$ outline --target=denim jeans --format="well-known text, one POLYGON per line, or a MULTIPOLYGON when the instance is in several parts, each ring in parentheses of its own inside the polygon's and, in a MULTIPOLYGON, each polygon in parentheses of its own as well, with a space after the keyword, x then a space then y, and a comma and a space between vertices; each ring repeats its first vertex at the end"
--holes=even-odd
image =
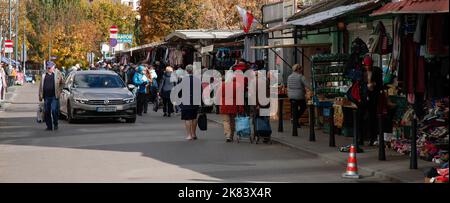
POLYGON ((45 119, 47 127, 47 129, 55 129, 52 127, 58 127, 58 119, 59 111, 58 106, 59 108, 59 102, 57 98, 55 97, 45 97, 44 100, 44 105, 45 119))

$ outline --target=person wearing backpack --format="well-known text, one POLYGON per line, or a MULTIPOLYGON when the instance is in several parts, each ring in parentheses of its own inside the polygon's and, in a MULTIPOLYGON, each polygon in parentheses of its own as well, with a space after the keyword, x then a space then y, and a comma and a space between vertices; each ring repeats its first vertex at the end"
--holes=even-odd
MULTIPOLYGON (((311 89, 309 83, 303 74, 303 68, 300 64, 296 64, 292 67, 293 73, 288 77, 287 84, 287 92, 291 103, 292 115, 292 122, 299 122, 299 119, 306 109, 306 89, 311 89), (300 111, 299 109, 300 106, 300 111)), ((300 128, 302 124, 298 123, 298 128, 300 128)))

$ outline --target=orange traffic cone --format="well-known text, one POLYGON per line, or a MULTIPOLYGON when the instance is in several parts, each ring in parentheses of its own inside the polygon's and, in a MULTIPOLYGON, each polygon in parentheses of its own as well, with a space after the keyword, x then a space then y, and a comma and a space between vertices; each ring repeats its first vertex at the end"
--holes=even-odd
POLYGON ((351 145, 350 150, 349 158, 348 159, 348 163, 346 171, 347 172, 342 175, 343 178, 350 178, 359 179, 360 177, 358 173, 357 164, 356 153, 356 149, 354 145, 351 145))

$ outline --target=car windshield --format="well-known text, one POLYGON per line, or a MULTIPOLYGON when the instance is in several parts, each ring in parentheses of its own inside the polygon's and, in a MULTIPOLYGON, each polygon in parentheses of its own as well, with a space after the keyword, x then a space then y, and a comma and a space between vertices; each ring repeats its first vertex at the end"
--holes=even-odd
POLYGON ((74 88, 121 88, 125 87, 124 83, 123 82, 120 78, 120 77, 116 75, 98 74, 83 74, 79 75, 74 76, 74 82, 73 84, 74 88))

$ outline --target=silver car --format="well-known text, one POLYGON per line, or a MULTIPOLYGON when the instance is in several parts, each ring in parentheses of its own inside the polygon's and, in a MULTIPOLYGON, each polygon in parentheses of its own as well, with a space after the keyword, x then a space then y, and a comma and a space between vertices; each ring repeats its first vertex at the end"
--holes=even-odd
POLYGON ((98 118, 124 118, 127 123, 134 123, 136 120, 136 102, 135 95, 130 91, 135 88, 132 84, 127 87, 119 75, 111 71, 105 71, 96 70, 92 71, 80 71, 72 72, 67 78, 60 99, 60 110, 62 115, 71 123, 75 120, 79 119, 98 118))

